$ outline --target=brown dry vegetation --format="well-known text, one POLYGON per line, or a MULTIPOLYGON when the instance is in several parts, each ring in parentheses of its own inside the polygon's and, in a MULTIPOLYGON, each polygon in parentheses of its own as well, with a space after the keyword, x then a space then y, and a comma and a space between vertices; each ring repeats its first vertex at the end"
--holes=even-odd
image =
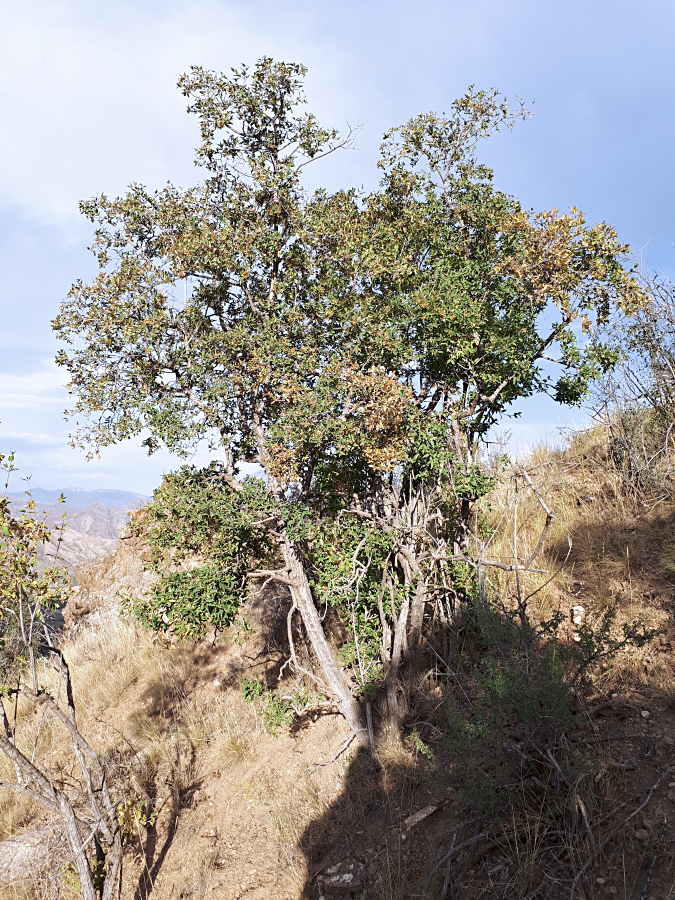
MULTIPOLYGON (((391 900, 420 897, 426 880, 434 900, 443 895, 446 867, 428 878, 456 828, 472 819, 466 772, 448 748, 445 691, 472 692, 471 678, 462 679, 461 656, 473 652, 468 637, 459 641, 456 672, 440 670, 429 647, 429 671, 410 713, 404 745, 387 743, 384 728, 375 755, 343 747, 349 730, 331 706, 316 707, 274 736, 266 731, 262 701, 243 702, 241 676, 258 677, 275 689, 284 648, 284 597, 272 601, 247 604, 244 614, 251 628, 232 627, 224 637, 190 646, 165 645, 112 610, 101 611, 66 644, 83 731, 97 749, 117 761, 127 836, 122 896, 126 900, 203 898, 296 900, 320 897, 324 876, 334 864, 355 864, 365 883, 355 896, 391 900), (432 806, 434 810, 415 825, 409 817, 432 806)), ((535 621, 582 605, 587 622, 599 622, 608 609, 615 610, 614 633, 636 618, 663 632, 642 649, 628 646, 590 669, 591 690, 566 741, 580 760, 578 782, 559 780, 550 764, 522 779, 517 817, 482 835, 471 821, 458 834, 457 842, 470 841, 451 866, 456 898, 584 897, 663 898, 675 896, 675 691, 672 677, 674 632, 671 623, 675 601, 675 502, 668 496, 649 498, 630 491, 610 458, 605 431, 573 433, 564 449, 538 448, 514 467, 522 466, 556 515, 536 567, 559 575, 519 573, 521 593, 535 592, 529 604, 535 621), (586 848, 589 867, 580 855, 572 872, 564 843, 586 848), (580 873, 573 895, 568 880, 580 873)), ((507 472, 492 500, 490 559, 513 562, 514 480, 507 472)), ((534 494, 520 478, 516 529, 519 559, 527 558, 539 539, 546 515, 534 494)), ((65 739, 54 726, 40 725, 39 712, 20 707, 26 748, 41 726, 37 755, 55 769, 68 767, 65 739)), ((27 801, 0 791, 1 838, 44 824, 45 817, 27 801)), ((492 569, 487 574, 506 605, 516 603, 515 573, 492 569)), ((5 889, 8 897, 53 897, 53 884, 40 879, 5 889)), ((76 897, 76 878, 66 873, 60 878, 62 897, 76 897)), ((279 692, 290 695, 298 685, 282 679, 279 692)), ((565 624, 563 638, 572 641, 574 626, 565 624)), ((483 760, 471 761, 478 774, 483 760)))

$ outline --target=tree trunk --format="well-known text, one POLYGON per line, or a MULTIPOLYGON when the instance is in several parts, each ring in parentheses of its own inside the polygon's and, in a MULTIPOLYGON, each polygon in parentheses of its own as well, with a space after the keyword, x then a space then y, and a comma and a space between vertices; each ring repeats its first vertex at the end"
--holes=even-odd
POLYGON ((81 892, 83 900, 98 900, 82 839, 76 818, 69 800, 64 794, 60 792, 58 799, 61 814, 73 853, 73 859, 81 884, 81 892))
POLYGON ((418 669, 419 646, 423 623, 426 598, 426 582, 422 571, 413 551, 406 547, 401 547, 399 553, 409 567, 410 575, 406 575, 409 585, 416 578, 415 591, 410 609, 410 628, 408 636, 408 646, 405 654, 408 667, 408 694, 410 695, 418 669))
POLYGON ((426 595, 426 584, 422 571, 417 570, 417 583, 411 607, 410 619, 409 645, 407 654, 408 668, 408 682, 409 694, 412 689, 419 666, 419 648, 425 609, 426 595))
POLYGON ((352 731, 363 746, 368 747, 370 743, 367 728, 364 727, 361 708, 345 678, 340 664, 324 633, 322 624, 311 593, 311 589, 302 563, 288 536, 284 534, 283 547, 284 559, 289 575, 292 597, 300 613, 313 651, 321 668, 321 673, 326 684, 352 731))
MULTIPOLYGON (((407 630, 409 607, 409 600, 407 596, 402 605, 398 618, 394 620, 394 639, 390 663, 385 676, 385 686, 387 698, 388 714, 388 725, 390 736, 398 738, 400 735, 401 717, 399 709, 398 690, 398 679, 407 630)), ((392 599, 392 616, 395 613, 392 599)))
MULTIPOLYGON (((288 534, 284 528, 281 541, 283 555, 291 584, 290 587, 293 600, 299 611, 313 651, 320 666, 323 679, 355 736, 364 747, 369 747, 370 743, 367 730, 364 726, 361 708, 343 674, 342 668, 331 646, 326 638, 318 612, 315 606, 310 587, 303 564, 288 534)), ((271 491, 277 500, 283 499, 283 491, 266 463, 268 459, 264 432, 258 418, 251 424, 258 448, 260 460, 265 469, 271 491)))
POLYGON ((121 835, 118 828, 115 834, 112 846, 108 848, 108 853, 106 861, 105 878, 102 895, 102 900, 112 900, 117 892, 118 881, 121 879, 122 849, 121 835))

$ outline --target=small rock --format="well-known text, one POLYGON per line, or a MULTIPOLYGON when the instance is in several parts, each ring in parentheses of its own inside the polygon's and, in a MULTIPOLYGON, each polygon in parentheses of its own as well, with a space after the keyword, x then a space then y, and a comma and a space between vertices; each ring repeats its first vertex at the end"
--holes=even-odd
POLYGON ((596 883, 599 885, 603 885, 606 883, 606 879, 603 877, 599 877, 596 879, 596 883))
POLYGON ((650 712, 646 710, 642 710, 641 712, 641 716, 646 719, 650 717, 650 712))
POLYGON ((359 863, 345 860, 326 870, 323 882, 323 888, 327 898, 340 897, 360 890, 364 884, 364 867, 359 863))

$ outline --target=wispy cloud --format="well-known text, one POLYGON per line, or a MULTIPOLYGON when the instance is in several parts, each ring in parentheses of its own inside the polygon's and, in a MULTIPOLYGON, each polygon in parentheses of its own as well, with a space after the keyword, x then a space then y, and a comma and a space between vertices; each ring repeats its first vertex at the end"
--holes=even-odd
POLYGON ((0 410, 28 410, 43 409, 49 407, 58 407, 62 409, 70 397, 64 385, 65 378, 64 373, 54 365, 45 362, 44 366, 39 370, 23 374, 18 374, 10 372, 0 372, 0 410))
MULTIPOLYGON (((79 216, 77 202, 102 191, 119 192, 133 179, 161 185, 167 178, 193 180, 192 148, 197 139, 196 122, 185 115, 185 101, 175 87, 177 76, 191 64, 221 65, 224 60, 240 61, 260 53, 264 39, 252 37, 240 21, 234 4, 226 4, 219 13, 203 3, 157 6, 112 0, 103 6, 76 1, 28 0, 20 3, 1 2, 3 39, 0 60, 0 103, 3 109, 3 138, 0 142, 0 203, 13 204, 42 221, 65 224, 79 216)), ((268 39, 269 52, 276 49, 268 39)))

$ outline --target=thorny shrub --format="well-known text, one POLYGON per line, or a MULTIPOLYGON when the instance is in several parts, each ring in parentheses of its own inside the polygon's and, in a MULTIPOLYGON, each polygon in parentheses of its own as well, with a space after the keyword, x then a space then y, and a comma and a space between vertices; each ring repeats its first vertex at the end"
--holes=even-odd
MULTIPOLYGON (((473 602, 467 609, 463 617, 462 656, 464 662, 454 674, 461 688, 449 681, 443 695, 443 742, 460 769, 459 792, 469 810, 489 819, 513 816, 523 804, 523 784, 540 777, 542 768, 550 768, 545 751, 557 747, 578 721, 577 714, 593 691, 589 673, 600 660, 611 658, 626 647, 643 647, 664 629, 648 629, 638 622, 624 624, 620 637, 613 633, 615 610, 607 610, 596 625, 585 621, 579 627, 574 642, 562 635, 563 615, 558 611, 548 620, 533 624, 528 614, 473 602)), ((578 751, 563 755, 558 763, 571 783, 591 766, 585 754, 578 751)))

